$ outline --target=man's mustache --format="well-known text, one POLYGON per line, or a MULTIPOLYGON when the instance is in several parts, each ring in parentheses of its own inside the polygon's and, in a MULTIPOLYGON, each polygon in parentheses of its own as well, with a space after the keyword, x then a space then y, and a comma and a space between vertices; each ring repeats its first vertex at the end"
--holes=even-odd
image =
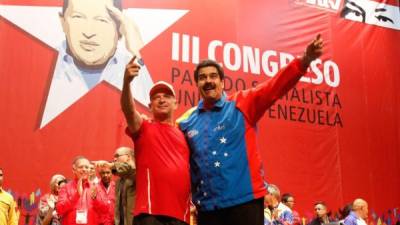
POLYGON ((203 90, 205 90, 213 89, 217 86, 215 84, 211 83, 206 83, 205 85, 204 83, 203 90))

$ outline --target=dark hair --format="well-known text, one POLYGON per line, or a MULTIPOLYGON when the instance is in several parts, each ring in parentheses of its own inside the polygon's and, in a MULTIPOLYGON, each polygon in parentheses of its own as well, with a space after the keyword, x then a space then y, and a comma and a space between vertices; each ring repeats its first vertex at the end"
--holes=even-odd
POLYGON ((69 181, 65 179, 63 179, 61 180, 56 184, 61 185, 62 183, 66 183, 69 181))
POLYGON ((340 218, 343 219, 344 219, 349 215, 352 210, 352 203, 350 203, 346 204, 342 209, 339 209, 340 218))
POLYGON ((314 206, 321 204, 322 205, 326 208, 327 208, 327 206, 325 202, 323 201, 318 201, 314 203, 314 206))
POLYGON ((216 61, 209 59, 204 59, 206 60, 202 60, 196 67, 194 73, 194 77, 196 84, 198 81, 199 71, 201 68, 208 67, 215 67, 217 69, 218 73, 219 76, 222 81, 224 78, 224 72, 222 68, 216 61))
POLYGON ((323 201, 319 201, 315 202, 314 206, 319 205, 323 205, 327 211, 327 214, 325 214, 329 217, 331 217, 332 212, 329 210, 328 212, 328 208, 325 202, 323 201))
POLYGON ((289 198, 292 197, 293 199, 293 195, 289 193, 284 193, 281 198, 283 203, 287 203, 289 198))
MULTIPOLYGON (((122 1, 120 0, 113 0, 113 3, 115 7, 121 10, 122 10, 122 1)), ((62 12, 62 14, 63 16, 68 6, 69 2, 69 0, 64 0, 63 3, 62 12)))

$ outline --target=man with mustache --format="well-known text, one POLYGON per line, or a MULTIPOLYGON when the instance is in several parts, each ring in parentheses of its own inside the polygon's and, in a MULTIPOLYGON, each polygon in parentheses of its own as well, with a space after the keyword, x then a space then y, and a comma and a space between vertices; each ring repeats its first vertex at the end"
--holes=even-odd
POLYGON ((195 69, 194 76, 198 89, 202 98, 197 107, 192 108, 179 119, 179 125, 185 135, 191 150, 190 159, 191 180, 192 184, 192 199, 198 210, 198 225, 244 225, 248 224, 257 225, 262 225, 264 221, 263 212, 263 198, 266 194, 261 158, 258 151, 256 133, 256 126, 266 110, 278 99, 294 86, 305 73, 310 63, 322 54, 322 40, 319 34, 307 47, 303 57, 294 60, 271 79, 260 84, 254 88, 237 92, 227 96, 223 93, 224 83, 224 73, 221 66, 213 60, 205 60, 199 63, 195 69))

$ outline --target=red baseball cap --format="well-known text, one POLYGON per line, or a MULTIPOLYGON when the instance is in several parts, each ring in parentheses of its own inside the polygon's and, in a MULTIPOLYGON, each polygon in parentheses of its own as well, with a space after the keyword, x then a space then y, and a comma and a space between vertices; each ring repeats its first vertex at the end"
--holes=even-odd
POLYGON ((150 99, 154 94, 156 94, 160 92, 166 93, 171 95, 175 97, 176 97, 175 92, 172 85, 164 81, 157 81, 150 90, 150 94, 149 92, 150 99))

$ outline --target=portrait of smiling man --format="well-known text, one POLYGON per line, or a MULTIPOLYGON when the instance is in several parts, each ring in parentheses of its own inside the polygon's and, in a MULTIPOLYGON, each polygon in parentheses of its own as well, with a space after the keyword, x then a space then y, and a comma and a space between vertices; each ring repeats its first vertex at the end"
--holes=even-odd
MULTIPOLYGON (((115 87, 121 90, 123 81, 123 72, 127 64, 133 55, 140 57, 139 51, 144 45, 138 28, 134 22, 123 14, 121 10, 121 0, 64 0, 62 11, 59 16, 62 28, 65 34, 65 40, 58 49, 59 52, 46 103, 41 123, 41 128, 49 122, 75 102, 102 81, 106 81, 115 87)), ((146 68, 141 60, 138 61, 142 64, 141 76, 136 81, 132 82, 132 86, 138 101, 146 105, 149 102, 147 94, 152 85, 152 80, 146 68)))

